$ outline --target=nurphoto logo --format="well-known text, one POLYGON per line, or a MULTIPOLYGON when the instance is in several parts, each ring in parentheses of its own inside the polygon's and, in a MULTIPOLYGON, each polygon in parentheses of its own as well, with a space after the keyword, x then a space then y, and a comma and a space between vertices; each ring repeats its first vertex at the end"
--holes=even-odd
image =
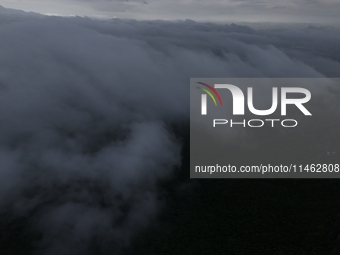
MULTIPOLYGON (((222 107, 222 100, 220 95, 216 89, 226 89, 231 92, 232 98, 232 105, 233 115, 245 115, 245 97, 243 91, 238 86, 230 84, 214 84, 214 86, 201 82, 196 82, 202 85, 206 88, 196 87, 206 93, 201 95, 201 115, 207 115, 207 96, 208 94, 215 106, 217 106, 217 99, 222 107)), ((311 94, 309 90, 299 87, 280 87, 280 100, 281 116, 287 116, 287 104, 295 105, 304 115, 308 116, 312 115, 303 104, 307 103, 311 98, 311 94), (288 98, 288 95, 293 93, 303 95, 303 98, 288 98)), ((260 127, 264 126, 265 122, 271 122, 271 126, 274 127, 274 122, 279 121, 283 127, 295 127, 299 123, 294 119, 286 119, 282 120, 278 119, 264 119, 266 120, 258 119, 244 120, 241 122, 236 122, 232 120, 222 119, 213 119, 213 128, 217 125, 224 125, 230 123, 231 127, 238 125, 246 126, 247 123, 249 127, 260 127), (288 125, 288 123, 293 123, 292 125, 288 125)), ((272 114, 277 110, 279 102, 278 87, 272 87, 272 106, 268 109, 255 109, 253 102, 253 87, 247 87, 247 102, 248 110, 253 114, 259 116, 266 116, 272 114)))

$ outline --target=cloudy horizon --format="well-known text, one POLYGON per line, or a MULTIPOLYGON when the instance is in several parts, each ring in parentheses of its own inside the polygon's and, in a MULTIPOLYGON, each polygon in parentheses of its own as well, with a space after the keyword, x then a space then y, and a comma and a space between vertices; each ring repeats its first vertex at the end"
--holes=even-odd
POLYGON ((174 1, 168 0, 114 0, 110 1, 102 0, 98 1, 84 0, 63 0, 58 2, 50 0, 46 1, 38 0, 30 1, 8 0, 1 0, 0 4, 6 8, 11 8, 31 12, 35 12, 46 15, 69 16, 84 16, 100 18, 118 18, 144 20, 180 20, 191 19, 196 21, 209 22, 271 22, 294 23, 331 24, 337 25, 340 24, 339 14, 340 12, 340 3, 336 0, 300 0, 296 1, 290 0, 279 1, 261 0, 252 1, 244 0, 215 0, 207 2, 199 0, 178 0, 174 1))

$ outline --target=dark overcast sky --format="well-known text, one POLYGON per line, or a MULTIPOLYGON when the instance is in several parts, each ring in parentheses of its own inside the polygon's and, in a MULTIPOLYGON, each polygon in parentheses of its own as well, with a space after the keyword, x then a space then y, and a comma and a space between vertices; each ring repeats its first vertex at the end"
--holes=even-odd
POLYGON ((118 17, 116 18, 151 19, 163 19, 167 20, 180 19, 192 19, 198 21, 208 21, 223 22, 234 21, 238 22, 242 21, 249 22, 293 22, 326 23, 339 24, 340 3, 339 0, 211 0, 207 1, 199 0, 62 0, 58 1, 50 0, 1 0, 0 4, 5 7, 48 14, 61 15, 70 15, 87 16, 107 18, 118 17))

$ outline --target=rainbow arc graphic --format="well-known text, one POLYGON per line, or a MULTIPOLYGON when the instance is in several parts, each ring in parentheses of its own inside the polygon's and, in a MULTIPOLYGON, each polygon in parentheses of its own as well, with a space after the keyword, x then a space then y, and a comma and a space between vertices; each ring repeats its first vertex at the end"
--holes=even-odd
POLYGON ((206 87, 207 88, 197 87, 197 88, 205 92, 207 94, 202 94, 202 107, 201 111, 202 115, 206 115, 207 113, 207 100, 206 95, 209 95, 210 97, 213 101, 216 107, 217 105, 217 101, 218 100, 220 105, 222 106, 222 101, 220 96, 216 89, 211 86, 211 85, 201 82, 197 82, 197 83, 202 85, 206 87), (216 101, 216 97, 217 99, 216 101))

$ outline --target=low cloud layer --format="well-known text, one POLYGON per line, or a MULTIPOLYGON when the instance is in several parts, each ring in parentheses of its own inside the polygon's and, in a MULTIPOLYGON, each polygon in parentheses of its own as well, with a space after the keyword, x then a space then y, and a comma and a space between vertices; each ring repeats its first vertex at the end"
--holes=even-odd
POLYGON ((4 235, 11 224, 22 220, 25 231, 33 235, 32 246, 35 254, 51 255, 62 254, 115 254, 125 247, 154 220, 166 202, 162 197, 158 183, 171 177, 173 170, 181 164, 181 145, 170 126, 177 123, 188 123, 189 107, 189 77, 339 77, 340 64, 338 43, 340 34, 338 29, 317 27, 270 29, 256 30, 246 26, 203 24, 188 20, 183 22, 121 20, 117 19, 102 21, 85 18, 65 18, 13 13, 1 8, 0 43, 0 166, 1 181, 0 190, 0 208, 2 215, 2 228, 4 235))

